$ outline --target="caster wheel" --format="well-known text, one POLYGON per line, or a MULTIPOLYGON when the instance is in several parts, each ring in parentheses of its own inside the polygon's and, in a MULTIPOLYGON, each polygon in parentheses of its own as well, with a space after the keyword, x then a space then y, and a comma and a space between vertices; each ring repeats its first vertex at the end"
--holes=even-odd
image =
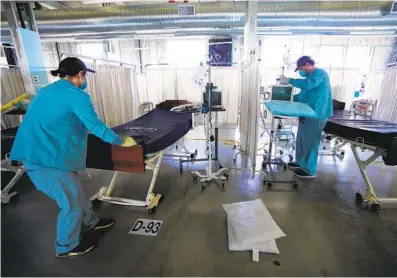
POLYGON ((326 150, 326 147, 323 147, 323 150, 326 150))
POLYGON ((279 152, 280 155, 283 155, 283 151, 281 149, 279 152))
POLYGON ((345 152, 343 150, 341 153, 341 156, 344 156, 345 154, 345 152))
POLYGON ((225 189, 225 181, 222 181, 222 189, 225 189))
POLYGON ((234 157, 233 162, 236 163, 236 159, 234 157))
POLYGON ((298 184, 294 183, 296 184, 293 184, 293 189, 298 189, 298 184))
POLYGON ((148 214, 151 215, 152 215, 156 212, 157 208, 158 207, 154 207, 150 209, 148 209, 148 214))
POLYGON ((202 191, 204 191, 207 185, 207 183, 202 183, 202 191))
POLYGON ((195 173, 193 176, 194 181, 195 179, 196 181, 198 177, 195 173))
POLYGON ((283 171, 286 171, 287 169, 287 165, 284 164, 283 167, 283 171))
POLYGON ((227 180, 229 178, 229 174, 225 173, 223 175, 227 180))
POLYGON ((370 206, 370 211, 373 212, 380 212, 381 210, 381 206, 379 204, 375 203, 370 206))
POLYGON ((363 199, 361 194, 357 192, 356 195, 356 204, 362 204, 363 203, 363 199))
POLYGON ((266 184, 269 189, 272 188, 272 183, 268 182, 266 184))
POLYGON ((180 174, 182 174, 183 173, 183 169, 181 165, 180 167, 180 174))
POLYGON ((291 163, 293 160, 293 156, 291 155, 289 155, 289 159, 291 163))

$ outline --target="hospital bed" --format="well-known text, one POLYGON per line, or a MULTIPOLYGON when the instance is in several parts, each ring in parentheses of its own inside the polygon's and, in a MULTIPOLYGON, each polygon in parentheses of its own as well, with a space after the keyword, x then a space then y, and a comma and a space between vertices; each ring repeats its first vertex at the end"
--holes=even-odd
POLYGON ((324 129, 326 133, 331 135, 342 141, 346 144, 350 144, 353 154, 365 183, 366 189, 366 193, 364 197, 358 191, 356 194, 356 201, 364 206, 369 208, 373 211, 381 211, 381 203, 393 204, 397 204, 397 198, 383 198, 377 197, 374 186, 371 183, 366 168, 368 166, 380 157, 382 157, 383 161, 386 165, 393 166, 397 165, 397 124, 376 120, 360 115, 354 114, 344 110, 334 110, 334 116, 329 119, 324 129), (360 148, 372 151, 373 154, 365 160, 361 159, 358 151, 360 148))
POLYGON ((178 113, 170 111, 171 108, 189 102, 182 100, 168 100, 156 106, 156 108, 148 112, 142 116, 132 121, 113 128, 116 133, 121 136, 130 136, 134 138, 138 144, 137 146, 125 148, 109 144, 90 134, 88 138, 87 159, 87 168, 110 170, 116 171, 115 172, 109 186, 101 188, 99 192, 91 197, 91 201, 98 200, 116 204, 147 207, 149 214, 154 213, 164 196, 153 192, 155 184, 163 157, 165 149, 174 144, 188 132, 192 126, 192 115, 189 113, 178 113), (111 196, 120 172, 143 173, 147 170, 153 172, 152 178, 148 188, 146 196, 144 200, 137 200, 111 196))

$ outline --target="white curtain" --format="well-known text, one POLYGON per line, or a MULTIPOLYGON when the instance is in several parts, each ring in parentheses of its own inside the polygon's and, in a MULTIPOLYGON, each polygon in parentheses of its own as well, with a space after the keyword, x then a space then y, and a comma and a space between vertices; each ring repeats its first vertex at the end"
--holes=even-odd
MULTIPOLYGON (((19 68, 1 68, 1 104, 3 105, 25 93, 24 83, 23 82, 19 68)), ((2 116, 2 126, 8 128, 15 127, 19 125, 19 118, 14 115, 9 115, 5 116, 2 116)))
POLYGON ((101 64, 88 65, 97 72, 88 76, 88 91, 98 114, 105 123, 111 127, 119 125, 132 120, 138 117, 138 111, 140 103, 136 88, 135 69, 131 67, 101 64))
MULTIPOLYGON (((199 67, 176 67, 169 65, 154 65, 145 67, 143 76, 144 80, 145 90, 140 86, 139 96, 142 101, 149 101, 156 104, 167 99, 184 99, 189 101, 202 102, 202 89, 194 81, 199 67)), ((228 111, 219 113, 219 125, 224 126, 236 126, 238 117, 238 108, 240 81, 239 66, 227 68, 213 67, 211 69, 212 82, 222 91, 222 102, 228 111)))
POLYGON ((397 123, 397 65, 395 65, 386 69, 380 91, 379 98, 376 108, 375 117, 377 119, 395 123, 397 123))
POLYGON ((241 90, 240 119, 240 126, 241 146, 243 150, 247 152, 250 159, 251 160, 253 175, 255 175, 257 146, 257 132, 259 101, 259 84, 260 80, 259 75, 259 65, 258 58, 255 54, 251 54, 250 62, 245 63, 242 65, 241 90))

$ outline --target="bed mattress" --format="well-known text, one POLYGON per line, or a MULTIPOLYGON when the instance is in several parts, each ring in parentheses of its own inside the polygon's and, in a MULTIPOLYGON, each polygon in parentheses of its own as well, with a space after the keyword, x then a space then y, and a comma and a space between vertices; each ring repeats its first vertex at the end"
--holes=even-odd
POLYGON ((384 159, 386 164, 391 165, 396 165, 397 155, 397 124, 384 121, 375 120, 356 115, 353 115, 347 111, 343 110, 334 110, 334 116, 329 119, 324 129, 325 132, 331 134, 348 139, 349 140, 356 141, 380 148, 386 150, 388 154, 384 159))
POLYGON ((148 113, 132 121, 113 128, 113 131, 122 137, 129 136, 133 137, 138 144, 142 146, 145 154, 154 153, 162 150, 172 145, 186 134, 192 128, 192 115, 184 113, 177 113, 164 109, 156 108, 148 113))

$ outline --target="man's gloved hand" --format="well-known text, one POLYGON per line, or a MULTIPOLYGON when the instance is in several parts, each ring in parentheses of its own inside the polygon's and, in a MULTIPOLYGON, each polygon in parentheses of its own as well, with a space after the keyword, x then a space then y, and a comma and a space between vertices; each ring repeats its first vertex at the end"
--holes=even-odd
POLYGON ((280 80, 280 84, 282 85, 286 85, 290 84, 290 78, 284 77, 283 76, 280 80))
POLYGON ((137 145, 136 141, 131 137, 124 137, 124 140, 122 145, 120 146, 125 147, 131 147, 137 145))

